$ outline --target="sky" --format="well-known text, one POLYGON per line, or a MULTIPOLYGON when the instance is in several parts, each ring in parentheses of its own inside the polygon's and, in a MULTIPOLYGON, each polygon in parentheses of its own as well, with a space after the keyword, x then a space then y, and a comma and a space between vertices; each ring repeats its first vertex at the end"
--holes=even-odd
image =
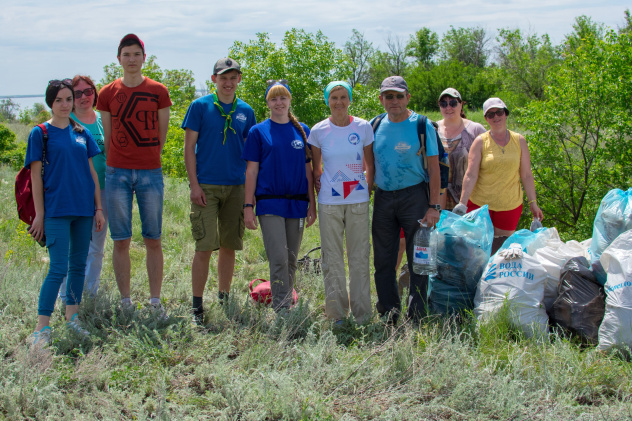
POLYGON ((226 56, 234 41, 247 42, 256 38, 257 32, 268 32, 273 42, 280 42, 285 32, 294 27, 311 32, 321 31, 341 49, 351 35, 352 29, 358 29, 376 47, 386 50, 386 37, 391 36, 406 40, 420 27, 427 27, 441 35, 451 27, 483 27, 494 40, 499 28, 518 28, 527 33, 548 34, 556 45, 571 31, 575 17, 585 15, 614 29, 624 25, 624 10, 631 7, 629 1, 613 0, 592 1, 578 0, 451 0, 435 1, 413 0, 318 0, 277 1, 243 0, 239 1, 131 0, 96 1, 92 0, 35 1, 31 0, 0 0, 0 95, 43 94, 49 80, 87 74, 97 81, 103 77, 103 66, 116 61, 118 42, 127 33, 135 33, 144 41, 147 55, 156 55, 159 66, 164 69, 188 69, 194 72, 197 87, 201 87, 210 76, 215 60, 226 56))

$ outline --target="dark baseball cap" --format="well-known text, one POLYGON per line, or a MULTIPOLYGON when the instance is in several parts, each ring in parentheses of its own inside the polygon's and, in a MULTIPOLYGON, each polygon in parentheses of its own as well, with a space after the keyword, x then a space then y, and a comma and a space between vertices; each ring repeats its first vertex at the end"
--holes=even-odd
POLYGON ((226 72, 231 70, 235 70, 241 73, 240 66, 236 60, 226 57, 227 58, 222 58, 217 61, 214 66, 213 71, 214 75, 222 74, 226 72))
POLYGON ((406 82, 403 77, 399 76, 390 76, 383 80, 380 90, 380 94, 386 91, 408 92, 408 87, 406 82))
POLYGON ((124 36, 119 43, 117 56, 120 56, 121 52, 121 49, 125 46, 136 44, 140 45, 141 49, 145 55, 145 51, 144 44, 140 38, 136 35, 131 33, 124 36), (129 41, 133 41, 134 42, 129 42, 129 41), (127 44, 125 45, 122 44, 127 44))

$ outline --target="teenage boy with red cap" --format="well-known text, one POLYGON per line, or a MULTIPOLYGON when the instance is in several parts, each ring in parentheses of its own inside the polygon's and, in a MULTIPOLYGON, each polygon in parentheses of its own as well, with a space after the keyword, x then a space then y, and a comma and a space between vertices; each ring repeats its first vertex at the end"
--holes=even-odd
POLYGON ((147 253, 146 262, 150 291, 150 304, 164 316, 164 310, 160 302, 163 271, 163 257, 161 241, 163 198, 163 179, 161 167, 161 152, 166 140, 171 102, 167 87, 142 75, 141 69, 146 58, 144 44, 136 34, 127 34, 119 43, 117 58, 123 69, 123 77, 103 87, 99 93, 97 108, 101 113, 104 132, 105 150, 107 156, 106 179, 106 200, 108 205, 110 233, 114 243, 113 256, 113 265, 116 281, 122 298, 121 302, 124 307, 131 308, 130 289, 131 267, 129 251, 132 233, 132 199, 135 192, 142 226, 142 235, 147 253))

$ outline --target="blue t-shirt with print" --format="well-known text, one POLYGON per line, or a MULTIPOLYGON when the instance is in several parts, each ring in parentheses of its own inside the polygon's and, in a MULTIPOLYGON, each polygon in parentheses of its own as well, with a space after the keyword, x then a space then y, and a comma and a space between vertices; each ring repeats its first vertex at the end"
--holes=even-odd
MULTIPOLYGON (((246 163, 241 157, 244 146, 244 141, 251 127, 255 125, 256 121, 253 109, 243 101, 237 98, 237 105, 232 117, 231 126, 236 132, 227 127, 225 143, 224 136, 225 119, 213 103, 213 95, 207 95, 193 101, 188 109, 181 126, 183 130, 187 128, 199 133, 196 145, 196 167, 198 182, 202 184, 223 185, 237 185, 244 184, 246 163)), ((232 103, 226 104, 220 102, 226 115, 232 110, 232 103)))
MULTIPOLYGON (((306 172, 306 165, 309 161, 305 155, 305 144, 300 133, 291 122, 284 124, 279 124, 268 119, 252 127, 249 133, 242 156, 244 160, 260 163, 255 192, 255 197, 261 195, 294 195, 298 194, 307 195, 308 191, 308 182, 306 172)), ((280 216, 286 218, 303 218, 307 216, 308 202, 300 200, 286 199, 264 199, 256 202, 256 215, 264 215, 268 214, 280 216)), ((309 135, 309 128, 300 122, 307 137, 309 135)))
MULTIPOLYGON (((380 189, 391 191, 402 189, 424 182, 428 182, 428 174, 423 168, 422 156, 417 154, 420 148, 417 130, 417 122, 419 115, 412 111, 410 116, 402 122, 394 123, 388 119, 388 115, 384 117, 375 134, 373 148, 375 163, 375 182, 380 189)), ((426 127, 426 156, 438 156, 438 150, 436 140, 436 132, 432 124, 427 120, 426 127)))
MULTIPOLYGON (((75 132, 69 124, 64 130, 46 123, 48 134, 46 157, 43 180, 44 193, 45 218, 68 216, 94 216, 95 209, 94 202, 95 185, 91 173, 88 159, 102 153, 89 130, 85 130, 81 133, 75 132)), ((29 169, 31 162, 42 160, 43 150, 43 131, 38 127, 34 127, 29 136, 24 166, 29 169)))

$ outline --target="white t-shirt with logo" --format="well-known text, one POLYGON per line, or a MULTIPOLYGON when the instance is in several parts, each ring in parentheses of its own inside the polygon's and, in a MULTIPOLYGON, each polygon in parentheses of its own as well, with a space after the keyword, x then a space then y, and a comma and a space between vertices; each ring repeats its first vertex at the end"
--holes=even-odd
POLYGON ((369 192, 363 168, 363 157, 364 147, 371 145, 375 139, 371 125, 365 120, 353 116, 351 123, 343 127, 336 126, 328 119, 319 122, 312 129, 308 139, 308 143, 320 149, 323 162, 323 173, 321 177, 321 187, 317 198, 320 204, 332 205, 361 203, 369 200, 369 192))

